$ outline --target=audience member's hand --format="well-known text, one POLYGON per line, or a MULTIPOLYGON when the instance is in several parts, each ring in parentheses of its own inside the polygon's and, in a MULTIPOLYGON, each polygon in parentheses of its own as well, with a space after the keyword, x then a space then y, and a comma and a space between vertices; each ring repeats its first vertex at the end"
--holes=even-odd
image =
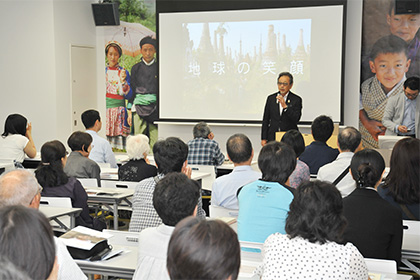
POLYGON ((398 131, 402 133, 407 133, 408 131, 407 132, 407 127, 403 125, 399 125, 398 127, 398 131))
POLYGON ((191 167, 187 166, 183 166, 182 170, 180 171, 183 173, 190 179, 191 179, 192 170, 191 167))
POLYGON ((381 122, 374 120, 368 120, 364 125, 365 127, 375 140, 378 141, 378 135, 382 135, 384 134, 386 129, 381 122))
POLYGON ((261 146, 265 146, 267 142, 267 140, 261 140, 261 146))
POLYGON ((31 123, 28 123, 26 130, 26 136, 27 138, 30 134, 31 136, 32 127, 31 123))
POLYGON ((122 69, 120 72, 120 79, 123 84, 126 80, 126 76, 127 77, 125 69, 122 69))

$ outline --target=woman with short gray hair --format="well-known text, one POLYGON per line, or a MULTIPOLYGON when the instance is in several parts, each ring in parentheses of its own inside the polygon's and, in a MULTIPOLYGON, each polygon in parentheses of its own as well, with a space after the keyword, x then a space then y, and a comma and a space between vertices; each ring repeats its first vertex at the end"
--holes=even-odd
POLYGON ((149 139, 146 135, 138 134, 139 135, 129 136, 127 140, 126 147, 129 160, 126 164, 120 166, 118 173, 119 179, 121 181, 129 181, 138 182, 144 179, 158 175, 157 174, 157 170, 155 166, 149 164, 147 156, 150 151, 149 143, 149 139))

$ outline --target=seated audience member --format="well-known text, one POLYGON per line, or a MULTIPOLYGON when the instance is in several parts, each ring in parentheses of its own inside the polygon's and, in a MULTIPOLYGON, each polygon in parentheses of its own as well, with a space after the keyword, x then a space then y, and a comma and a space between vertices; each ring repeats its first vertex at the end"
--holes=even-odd
POLYGON ((311 144, 306 147, 304 151, 299 158, 300 160, 304 162, 309 166, 311 174, 317 174, 320 167, 335 160, 339 153, 338 149, 331 148, 326 143, 331 136, 334 130, 334 126, 333 122, 329 116, 321 115, 314 120, 311 126, 311 132, 314 140, 311 144))
POLYGON ((213 184, 211 196, 211 204, 231 209, 238 209, 238 202, 236 194, 239 188, 262 177, 261 173, 253 170, 251 167, 251 163, 253 158, 254 153, 251 142, 247 136, 243 134, 233 134, 227 141, 226 145, 228 158, 233 162, 234 168, 232 172, 226 175, 218 177, 213 184))
MULTIPOLYGON (((153 193, 158 182, 168 174, 172 172, 182 172, 191 177, 191 168, 187 167, 188 146, 180 139, 175 137, 169 137, 165 140, 159 140, 154 144, 153 149, 154 158, 158 169, 158 175, 154 177, 142 180, 136 187, 133 197, 133 211, 129 226, 129 231, 135 232, 139 232, 148 227, 156 227, 162 224, 162 219, 161 219, 153 206, 153 193)), ((202 203, 201 192, 198 201, 197 217, 205 217, 206 214, 202 208, 202 203)))
POLYGON ((309 167, 303 162, 299 158, 299 157, 305 149, 305 145, 303 137, 301 133, 297 130, 292 129, 286 132, 282 137, 281 141, 287 144, 292 147, 295 152, 296 156, 297 156, 296 167, 292 173, 289 178, 290 187, 297 188, 301 182, 310 180, 310 174, 309 167))
POLYGON ((120 181, 128 181, 139 182, 144 179, 151 177, 157 176, 157 170, 155 166, 149 164, 147 157, 150 150, 149 141, 148 136, 141 134, 132 136, 128 136, 126 146, 129 161, 120 167, 118 171, 118 176, 120 181))
POLYGON ((170 279, 166 268, 166 262, 168 246, 169 241, 176 224, 183 219, 189 216, 195 215, 197 210, 197 202, 200 195, 200 187, 198 183, 188 178, 185 174, 179 173, 170 173, 157 183, 153 196, 153 204, 157 213, 164 223, 156 227, 144 229, 140 234, 139 239, 139 253, 138 264, 133 279, 170 279))
POLYGON ((361 143, 361 135, 359 131, 353 127, 347 127, 338 134, 338 148, 340 153, 336 160, 321 167, 318 172, 317 179, 330 182, 334 184, 338 189, 342 195, 342 197, 345 197, 355 190, 356 184, 349 172, 351 160, 355 152, 359 151, 362 148, 361 143))
POLYGON ((240 262, 240 248, 236 233, 224 222, 217 220, 204 220, 192 217, 188 217, 178 223, 171 237, 168 248, 167 267, 171 279, 186 279, 229 280, 236 280, 239 274, 240 262))
POLYGON ((238 227, 238 234, 239 240, 244 241, 263 243, 269 235, 276 232, 285 233, 285 223, 290 204, 293 199, 293 195, 294 189, 289 187, 289 178, 296 166, 296 156, 292 148, 287 144, 280 142, 270 142, 261 149, 258 160, 258 165, 262 173, 262 179, 256 181, 245 186, 239 190, 238 198, 239 204, 238 227))
POLYGON ((67 176, 63 169, 66 165, 67 159, 65 147, 60 141, 54 140, 55 141, 46 142, 41 148, 41 163, 35 172, 35 175, 39 183, 43 187, 42 196, 51 197, 69 197, 72 203, 72 207, 84 209, 76 219, 76 225, 80 225, 99 230, 106 228, 106 225, 98 220, 92 218, 89 214, 89 210, 87 204, 87 194, 81 183, 76 178, 67 176))
POLYGON ((214 135, 211 131, 209 126, 204 122, 200 122, 193 127, 193 133, 194 139, 188 142, 188 164, 205 165, 209 165, 220 166, 224 161, 225 157, 221 151, 218 143, 214 140, 214 135))
MULTIPOLYGON (((39 207, 41 195, 40 193, 42 189, 33 175, 29 170, 19 169, 5 173, 0 176, 0 208, 5 206, 22 205, 29 208, 38 209, 39 207)), ((79 267, 72 258, 69 253, 66 246, 59 239, 54 237, 56 255, 59 268, 58 273, 58 280, 75 279, 87 279, 79 267)))
POLYGON ((297 188, 294 199, 290 205, 290 210, 286 222, 286 235, 278 233, 271 234, 264 243, 264 257, 263 264, 257 270, 257 274, 262 275, 262 279, 296 279, 297 275, 303 279, 352 279, 357 280, 368 279, 368 271, 363 257, 355 246, 350 243, 341 245, 343 231, 346 225, 346 221, 343 215, 343 205, 341 195, 334 185, 320 181, 305 181, 297 188))
POLYGON ((9 206, 0 208, 0 255, 9 260, 20 270, 30 276, 30 279, 57 279, 58 266, 56 262, 55 252, 54 235, 48 220, 40 211, 19 205, 9 206))
POLYGON ((89 158, 97 163, 109 163, 111 168, 117 168, 116 159, 111 147, 110 143, 105 139, 99 136, 98 133, 101 130, 102 126, 101 118, 99 112, 95 110, 88 110, 83 112, 81 116, 82 122, 86 128, 86 132, 92 136, 92 148, 89 155, 89 158))
POLYGON ((79 131, 75 131, 69 138, 67 142, 72 151, 68 157, 67 162, 64 168, 64 172, 70 177, 83 178, 96 178, 99 186, 100 186, 100 175, 101 171, 99 165, 94 161, 88 158, 92 147, 92 137, 87 133, 79 131))
POLYGON ((0 160, 10 160, 14 161, 18 163, 23 163, 26 154, 29 158, 34 158, 36 155, 36 148, 34 142, 32 138, 32 126, 30 122, 28 125, 27 119, 23 116, 19 114, 12 114, 7 117, 4 128, 4 131, 0 138, 0 160))
POLYGON ((378 191, 379 195, 401 211, 404 220, 420 220, 420 182, 419 178, 420 174, 420 140, 413 138, 404 138, 397 142, 392 151, 390 162, 390 170, 385 180, 384 184, 378 187, 378 191))
POLYGON ((351 174, 356 183, 357 188, 348 196, 343 199, 344 211, 344 215, 348 222, 348 226, 345 231, 344 236, 344 241, 353 243, 365 258, 371 258, 395 260, 399 264, 401 257, 402 234, 403 232, 401 212, 379 196, 377 192, 377 188, 381 181, 385 167, 385 163, 382 157, 377 151, 370 149, 365 149, 355 153, 351 161, 351 174))
POLYGON ((420 98, 418 98, 419 92, 419 85, 420 77, 410 77, 403 83, 404 93, 400 93, 390 97, 386 105, 383 117, 383 124, 386 128, 385 135, 391 135, 408 136, 420 138, 420 117, 419 113, 420 107, 420 98))

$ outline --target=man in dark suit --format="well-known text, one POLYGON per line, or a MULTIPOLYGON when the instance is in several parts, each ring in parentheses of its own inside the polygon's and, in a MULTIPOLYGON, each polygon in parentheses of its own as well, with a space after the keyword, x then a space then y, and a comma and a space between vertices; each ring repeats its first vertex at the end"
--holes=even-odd
POLYGON ((261 141, 261 145, 264 146, 267 142, 275 140, 275 133, 279 131, 287 131, 293 129, 298 130, 297 124, 301 118, 302 98, 290 91, 293 85, 293 76, 288 72, 283 72, 279 74, 277 81, 279 91, 268 96, 265 107, 262 124, 261 141))

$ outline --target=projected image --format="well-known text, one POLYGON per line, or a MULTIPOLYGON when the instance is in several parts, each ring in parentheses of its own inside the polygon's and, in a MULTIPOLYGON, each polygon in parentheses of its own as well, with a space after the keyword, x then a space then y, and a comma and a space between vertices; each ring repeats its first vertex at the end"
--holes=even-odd
MULTIPOLYGON (((245 105, 249 114, 260 117, 265 98, 263 97, 275 91, 276 78, 281 71, 288 71, 294 75, 299 84, 310 80, 311 30, 311 19, 295 19, 290 20, 255 21, 237 22, 182 23, 182 40, 184 53, 182 61, 183 77, 186 86, 183 90, 184 97, 200 100, 205 96, 215 98, 218 108, 227 110, 234 116, 236 111, 243 110, 245 105), (262 95, 261 102, 249 104, 249 100, 257 94, 262 95), (226 102, 225 96, 229 96, 229 100, 234 102, 226 102)), ((200 109, 188 107, 183 109, 190 111, 200 109)))

